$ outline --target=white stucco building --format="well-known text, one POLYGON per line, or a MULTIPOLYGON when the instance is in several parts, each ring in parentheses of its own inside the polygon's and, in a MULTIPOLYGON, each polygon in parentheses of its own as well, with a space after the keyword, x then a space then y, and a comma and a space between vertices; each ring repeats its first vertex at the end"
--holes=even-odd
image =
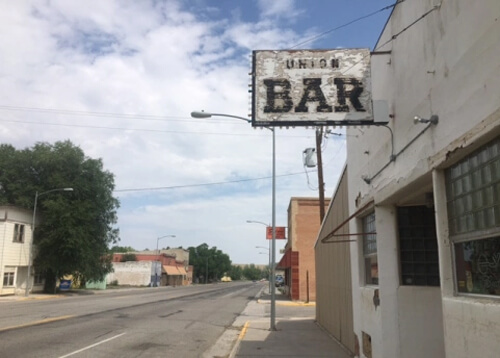
POLYGON ((151 260, 153 261, 137 261, 117 262, 113 262, 113 271, 106 276, 106 281, 107 285, 117 284, 119 285, 142 286, 151 286, 154 282, 156 276, 161 276, 161 267, 160 262, 151 260))
POLYGON ((388 101, 390 117, 388 125, 347 129, 347 152, 349 215, 354 217, 348 223, 350 232, 360 234, 351 245, 354 332, 359 342, 361 357, 387 358, 434 357, 463 358, 500 356, 500 1, 496 0, 406 0, 396 6, 371 57, 372 99, 388 101))
MULTIPOLYGON (((28 269, 29 251, 32 238, 32 232, 31 228, 33 215, 32 211, 12 206, 0 206, 0 273, 1 277, 0 286, 0 295, 24 294, 26 289, 26 281, 28 269)), ((43 290, 43 280, 41 275, 35 274, 32 267, 30 282, 30 291, 43 290)))

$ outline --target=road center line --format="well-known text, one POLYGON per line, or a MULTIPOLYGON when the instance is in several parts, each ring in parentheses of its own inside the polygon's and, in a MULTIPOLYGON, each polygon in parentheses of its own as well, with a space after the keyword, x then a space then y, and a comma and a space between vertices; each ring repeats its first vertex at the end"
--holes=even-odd
POLYGON ((6 327, 4 328, 0 328, 0 332, 16 329, 28 327, 38 325, 64 320, 75 317, 74 315, 67 315, 65 316, 55 317, 42 320, 38 321, 31 322, 15 326, 6 327))
POLYGON ((65 358, 71 356, 89 349, 94 347, 112 340, 124 335, 127 333, 124 333, 117 335, 104 340, 78 350, 63 356, 59 357, 60 358, 65 358))

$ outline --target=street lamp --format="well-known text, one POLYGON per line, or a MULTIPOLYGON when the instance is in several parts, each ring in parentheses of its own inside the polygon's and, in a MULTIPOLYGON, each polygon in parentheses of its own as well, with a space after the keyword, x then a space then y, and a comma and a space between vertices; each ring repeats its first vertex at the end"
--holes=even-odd
MULTIPOLYGON (((276 157, 275 134, 275 129, 273 128, 265 127, 272 132, 272 228, 271 271, 271 277, 270 284, 273 288, 271 292, 270 327, 270 331, 275 331, 276 327, 275 323, 276 317, 276 299, 274 285, 275 287, 275 263, 276 241, 276 157)), ((234 118, 245 121, 248 123, 252 122, 248 118, 227 114, 192 111, 190 115, 194 118, 209 118, 213 116, 234 118)))
POLYGON ((208 256, 206 256, 206 264, 205 279, 205 284, 209 283, 208 282, 208 256))
MULTIPOLYGON (((164 238, 171 237, 175 238, 177 236, 173 235, 166 235, 157 238, 157 244, 156 248, 157 262, 161 261, 159 259, 160 252, 159 251, 159 240, 164 238)), ((159 286, 158 281, 158 267, 155 267, 155 286, 157 287, 159 286)))
POLYGON ((73 188, 56 188, 58 189, 53 189, 40 193, 36 191, 34 204, 32 224, 32 234, 31 241, 29 247, 28 269, 27 276, 25 295, 27 298, 29 295, 29 288, 31 269, 32 263, 31 265, 32 258, 33 244, 34 240, 35 226, 36 222, 35 221, 38 198, 43 195, 54 192, 59 191, 73 191, 73 188))
MULTIPOLYGON (((269 285, 268 290, 269 288, 269 294, 272 294, 271 277, 272 272, 271 267, 271 260, 272 262, 271 255, 271 241, 269 241, 269 249, 269 281, 269 285)), ((245 222, 250 223, 260 224, 266 226, 266 230, 270 225, 260 221, 252 220, 248 220, 245 222)), ((258 248, 263 248, 265 247, 257 246, 255 247, 258 248)), ((267 238, 267 231, 266 233, 266 240, 267 238)))
POLYGON ((164 235, 166 236, 158 237, 157 240, 156 252, 158 256, 160 254, 159 249, 159 240, 165 238, 170 237, 174 238, 177 236, 175 235, 164 235))

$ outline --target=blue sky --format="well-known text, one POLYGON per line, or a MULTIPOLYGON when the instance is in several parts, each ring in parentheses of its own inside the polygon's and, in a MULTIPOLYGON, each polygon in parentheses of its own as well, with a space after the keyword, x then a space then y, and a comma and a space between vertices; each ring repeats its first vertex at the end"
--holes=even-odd
MULTIPOLYGON (((143 249, 155 249, 157 236, 173 235, 177 238, 163 238, 160 246, 196 246, 205 242, 229 254, 234 263, 267 264, 269 258, 254 246, 268 246, 264 238, 264 225, 245 223, 249 220, 271 222, 271 137, 269 131, 251 128, 246 122, 224 118, 204 120, 190 118, 190 112, 196 110, 245 116, 249 113, 248 89, 251 51, 260 49, 373 48, 391 11, 381 9, 393 4, 394 0, 259 0, 126 1, 122 0, 52 1, 23 1, 0 3, 0 141, 23 149, 40 141, 51 142, 68 139, 83 149, 88 156, 103 159, 105 168, 115 174, 116 194, 122 203, 119 212, 120 245, 143 249), (339 29, 334 29, 376 12, 376 14, 339 29)), ((286 226, 288 205, 291 197, 317 197, 317 172, 303 167, 302 150, 315 146, 314 131, 310 129, 276 130, 277 180, 277 226, 286 226)), ((331 197, 345 160, 345 131, 337 129, 341 136, 332 135, 324 140, 323 151, 326 197, 331 197)))

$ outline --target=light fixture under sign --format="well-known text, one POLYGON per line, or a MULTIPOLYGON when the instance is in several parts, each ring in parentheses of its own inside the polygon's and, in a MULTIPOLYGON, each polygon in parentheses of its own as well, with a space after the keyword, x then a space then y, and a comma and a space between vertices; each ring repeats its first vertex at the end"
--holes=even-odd
POLYGON ((432 116, 428 119, 422 118, 418 116, 415 116, 414 118, 414 122, 415 124, 420 123, 430 123, 435 125, 438 124, 439 120, 439 119, 438 115, 430 115, 432 116))

